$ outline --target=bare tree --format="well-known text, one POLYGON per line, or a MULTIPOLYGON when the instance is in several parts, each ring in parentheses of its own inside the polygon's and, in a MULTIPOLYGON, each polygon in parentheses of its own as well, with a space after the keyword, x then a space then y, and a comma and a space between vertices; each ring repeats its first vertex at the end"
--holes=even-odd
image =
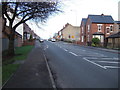
MULTIPOLYGON (((60 11, 59 9, 58 11, 58 2, 50 2, 46 1, 48 2, 2 2, 2 16, 4 20, 5 21, 6 21, 6 17, 7 18, 9 22, 9 26, 8 26, 10 30, 10 33, 7 33, 5 30, 5 28, 3 28, 4 35, 5 33, 7 37, 8 37, 9 41, 8 56, 9 55, 13 56, 14 54, 14 41, 15 31, 17 27, 21 24, 26 22, 27 21, 31 19, 34 20, 43 22, 44 21, 48 18, 48 16, 52 14, 53 13, 60 11), (21 19, 22 20, 15 25, 13 25, 13 23, 16 17, 20 17, 21 19), (12 13, 12 18, 8 13, 8 12, 12 13)), ((2 25, 6 26, 6 22, 2 25)))

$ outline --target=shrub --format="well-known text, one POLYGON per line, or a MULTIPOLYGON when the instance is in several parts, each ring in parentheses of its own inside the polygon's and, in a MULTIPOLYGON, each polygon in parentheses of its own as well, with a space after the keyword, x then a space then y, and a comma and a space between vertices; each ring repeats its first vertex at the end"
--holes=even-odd
POLYGON ((92 46, 99 46, 100 44, 100 40, 97 38, 93 38, 92 41, 92 46))

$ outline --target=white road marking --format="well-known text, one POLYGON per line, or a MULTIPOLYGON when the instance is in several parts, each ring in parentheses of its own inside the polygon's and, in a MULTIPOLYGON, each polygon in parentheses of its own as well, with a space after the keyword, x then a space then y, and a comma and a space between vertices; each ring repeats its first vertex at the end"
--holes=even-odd
POLYGON ((64 51, 69 51, 65 49, 64 49, 64 51))
POLYGON ((75 56, 79 56, 78 55, 72 52, 68 52, 75 56))
MULTIPOLYGON (((89 59, 97 59, 99 58, 89 57, 89 59)), ((87 57, 86 56, 86 58, 87 58, 87 57)))
POLYGON ((119 58, 112 58, 115 60, 119 60, 119 58))
POLYGON ((100 59, 104 59, 115 60, 119 60, 116 58, 102 58, 100 59))
POLYGON ((108 69, 107 68, 101 65, 89 60, 88 59, 84 57, 83 59, 91 63, 100 67, 104 69, 108 69))
POLYGON ((114 68, 112 69, 120 68, 120 67, 114 66, 103 66, 106 68, 114 68))
POLYGON ((109 63, 118 63, 116 64, 120 63, 120 62, 116 62, 108 61, 96 61, 94 62, 98 62, 109 63))
POLYGON ((50 46, 46 45, 47 46, 43 49, 45 50, 50 46))

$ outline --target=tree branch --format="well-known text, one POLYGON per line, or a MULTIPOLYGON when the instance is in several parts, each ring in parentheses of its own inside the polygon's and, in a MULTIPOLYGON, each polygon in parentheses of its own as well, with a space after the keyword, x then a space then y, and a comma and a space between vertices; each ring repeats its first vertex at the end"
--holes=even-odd
POLYGON ((12 19, 12 23, 17 15, 17 9, 19 4, 17 3, 19 2, 16 2, 16 6, 14 12, 12 19))

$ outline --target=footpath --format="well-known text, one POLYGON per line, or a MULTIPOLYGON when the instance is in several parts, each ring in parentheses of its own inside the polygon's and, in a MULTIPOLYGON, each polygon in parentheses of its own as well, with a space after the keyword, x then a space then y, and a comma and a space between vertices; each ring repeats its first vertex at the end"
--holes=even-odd
POLYGON ((31 52, 29 53, 28 57, 22 65, 21 63, 21 65, 14 75, 9 79, 7 83, 3 86, 3 90, 7 88, 53 88, 52 85, 50 76, 48 70, 45 59, 42 49, 42 47, 39 41, 36 41, 35 46, 31 52))

